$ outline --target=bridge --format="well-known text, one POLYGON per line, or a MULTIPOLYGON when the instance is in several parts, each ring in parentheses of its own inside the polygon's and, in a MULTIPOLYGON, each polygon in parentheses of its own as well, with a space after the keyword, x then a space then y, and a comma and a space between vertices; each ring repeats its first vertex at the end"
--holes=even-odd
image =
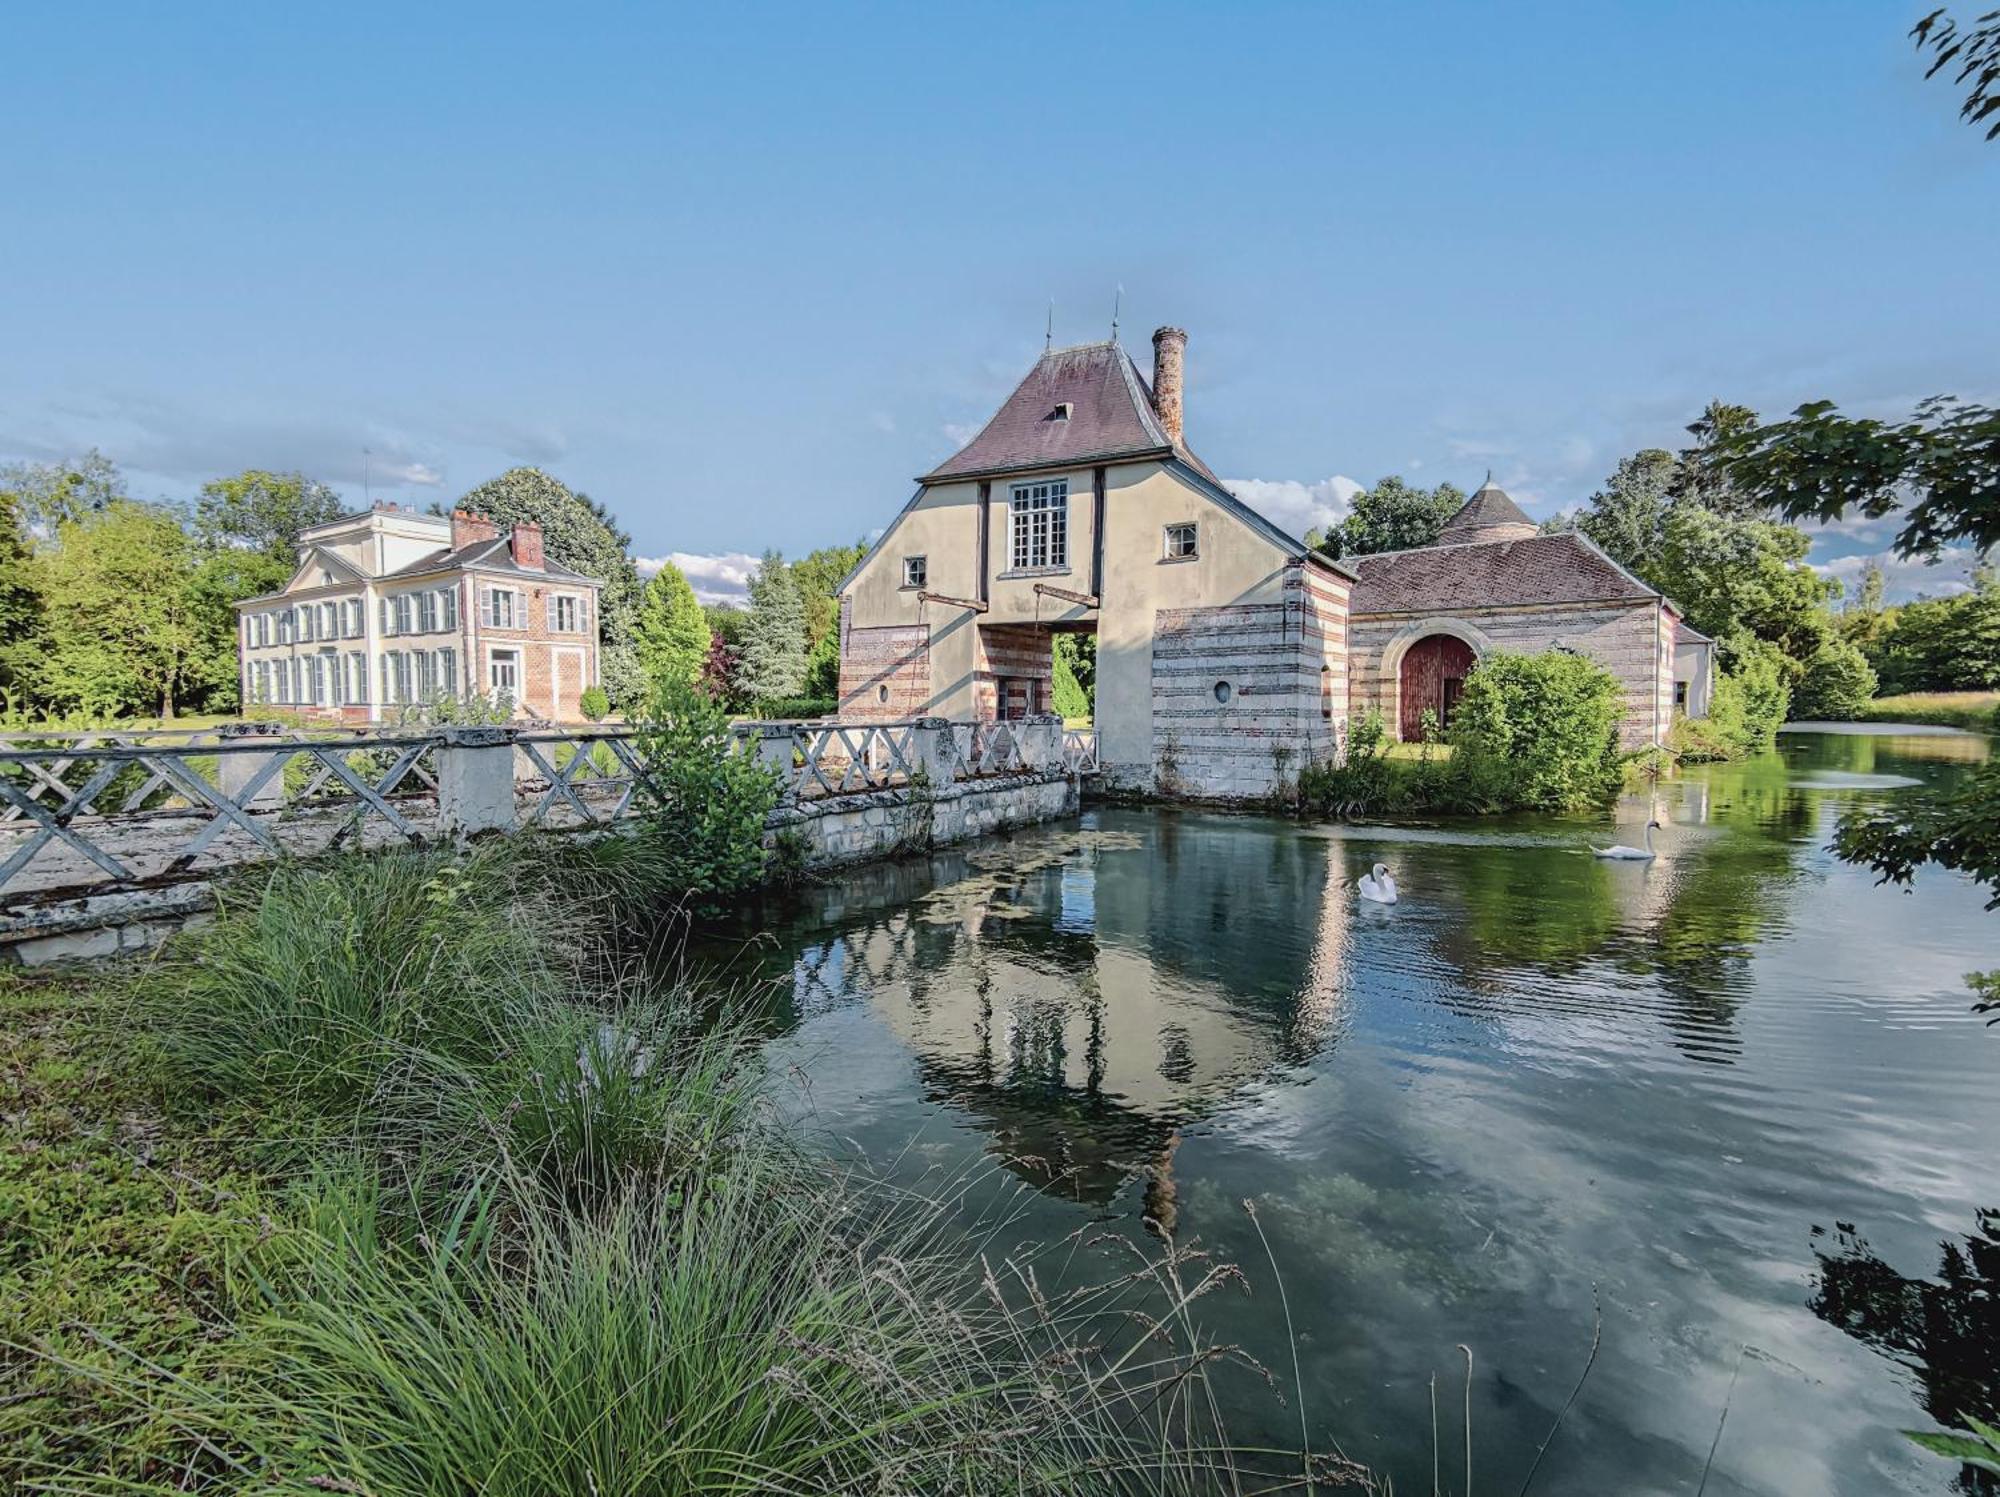
MULTIPOLYGON (((0 735, 0 959, 32 963, 142 948, 213 903, 213 879, 271 859, 524 832, 602 834, 647 813, 654 797, 642 740, 629 727, 567 728, 525 726, 344 730, 249 722, 202 730, 0 735)), ((766 766, 779 788, 767 835, 790 831, 804 838, 809 866, 832 866, 1052 818, 1075 809, 1082 779, 1098 772, 1095 734, 1044 715, 1016 721, 750 722, 732 728, 735 750, 766 766)))

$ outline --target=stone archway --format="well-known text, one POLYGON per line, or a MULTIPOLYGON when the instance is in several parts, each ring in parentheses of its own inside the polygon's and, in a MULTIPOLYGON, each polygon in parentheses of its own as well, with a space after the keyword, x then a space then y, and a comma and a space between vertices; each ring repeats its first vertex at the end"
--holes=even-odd
POLYGON ((1460 620, 1433 617, 1415 624, 1398 634, 1384 650, 1381 671, 1388 721, 1398 737, 1408 742, 1421 738, 1425 710, 1436 712, 1441 727, 1448 723, 1464 679, 1479 657, 1492 649, 1492 643, 1482 631, 1460 620))

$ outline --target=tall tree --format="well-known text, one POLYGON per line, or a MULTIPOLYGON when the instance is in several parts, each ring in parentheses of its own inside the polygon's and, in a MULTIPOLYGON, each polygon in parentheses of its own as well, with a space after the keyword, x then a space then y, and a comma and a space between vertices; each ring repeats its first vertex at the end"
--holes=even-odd
POLYGON ((865 544, 858 542, 852 545, 819 548, 790 566, 804 600, 808 651, 820 650, 824 640, 836 630, 838 622, 838 600, 835 591, 840 583, 859 563, 866 552, 865 544))
POLYGON ((112 460, 93 448, 81 458, 52 464, 18 463, 0 467, 0 493, 10 496, 21 521, 32 534, 47 540, 65 523, 80 520, 127 496, 125 481, 112 460))
POLYGON ((16 498, 10 493, 0 491, 0 712, 25 707, 33 682, 33 666, 40 653, 41 599, 34 556, 16 498))
POLYGON ((1729 518, 1749 518, 1764 515, 1770 507, 1763 497, 1742 485, 1734 469, 1734 460, 1741 441, 1758 427, 1758 416, 1752 408, 1711 400, 1701 417, 1686 428, 1695 440, 1678 454, 1670 495, 1676 503, 1693 504, 1729 518))
POLYGON ((1430 490, 1410 484, 1397 475, 1382 478, 1373 488, 1358 492, 1350 502, 1350 514, 1318 541, 1318 548, 1334 558, 1425 546, 1434 543, 1445 522, 1463 506, 1468 496, 1447 481, 1430 490))
POLYGON ((1673 453, 1654 447, 1620 460, 1606 484, 1590 497, 1586 507, 1576 518, 1576 527, 1628 570, 1643 572, 1658 563, 1664 543, 1666 520, 1680 466, 1673 453))
POLYGON ((1796 528, 1753 519, 1734 518, 1689 503, 1674 505, 1664 528, 1660 558, 1641 575, 1684 608, 1689 624, 1729 646, 1742 636, 1773 643, 1800 670, 1834 631, 1827 605, 1832 589, 1805 561, 1811 540, 1796 528))
POLYGON ((339 495, 328 485, 297 472, 282 473, 253 469, 203 485, 192 512, 195 538, 211 549, 232 545, 261 552, 289 569, 296 564, 299 531, 338 518, 343 508, 339 495))
POLYGON ((191 590, 194 571, 191 545, 175 514, 162 507, 117 498, 96 512, 66 522, 58 529, 55 546, 41 561, 45 582, 47 651, 41 673, 42 694, 53 706, 103 716, 152 712, 171 718, 188 689, 205 682, 198 660, 202 640, 191 590))
POLYGON ((753 700, 769 701, 800 696, 805 686, 807 654, 804 601, 795 579, 779 553, 767 550, 749 584, 749 611, 738 676, 739 688, 753 700))
POLYGON ((519 466, 469 491, 453 506, 477 510, 493 518, 503 529, 527 520, 541 524, 546 555, 559 564, 604 582, 600 603, 600 676, 614 703, 624 710, 636 710, 643 698, 645 683, 638 657, 636 629, 642 584, 629 554, 631 541, 605 506, 536 468, 519 466))
POLYGON ((702 676, 710 645, 710 632, 705 614, 686 576, 671 562, 666 562, 644 588, 635 630, 639 661, 650 683, 672 682, 684 686, 695 684, 702 676))

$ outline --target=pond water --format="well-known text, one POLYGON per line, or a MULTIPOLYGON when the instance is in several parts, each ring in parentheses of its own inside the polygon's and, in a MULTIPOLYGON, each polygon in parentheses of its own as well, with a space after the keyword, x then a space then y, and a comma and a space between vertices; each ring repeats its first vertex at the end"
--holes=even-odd
MULTIPOLYGON (((1534 1479, 1535 1492, 1867 1493, 1952 1491, 1956 1468, 1912 1448, 1895 1431, 2000 1408, 2000 1239, 1981 1230, 2000 1201, 2000 1034, 1971 1013, 1964 972, 2000 965, 2000 917, 1957 875, 1923 873, 1913 894, 1877 885, 1824 850, 1841 809, 1951 777, 1989 752, 1979 736, 1887 732, 1788 733, 1772 755, 1694 772, 1607 820, 1529 819, 1416 827, 1320 827, 1252 816, 1101 809, 1056 827, 848 876, 769 919, 733 962, 774 982, 781 1014, 769 1050, 816 1126, 902 1175, 991 1165, 1026 1183, 1025 1237, 1151 1215, 1246 1267, 1253 1292, 1204 1306, 1290 1390, 1291 1350, 1268 1262, 1242 1203, 1254 1199, 1290 1299, 1310 1426, 1412 1493, 1429 1490, 1434 1373, 1445 1471, 1460 1470, 1466 1346, 1477 1489, 1515 1493, 1585 1367, 1601 1315, 1601 1346, 1534 1479), (1636 841, 1651 808, 1664 824, 1653 865, 1593 860, 1587 842, 1636 841), (1380 859, 1404 892, 1395 909, 1358 905, 1349 881, 1380 859)), ((1237 1437, 1296 1445, 1299 1413, 1253 1384, 1229 1413, 1237 1437)))

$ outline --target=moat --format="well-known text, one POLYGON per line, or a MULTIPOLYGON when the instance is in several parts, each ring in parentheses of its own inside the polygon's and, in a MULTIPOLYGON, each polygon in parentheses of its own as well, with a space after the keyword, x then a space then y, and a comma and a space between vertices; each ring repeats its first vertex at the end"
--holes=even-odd
MULTIPOLYGON (((1152 1219, 1244 1266, 1254 1291, 1202 1304, 1291 1393, 1291 1346, 1250 1200, 1285 1279, 1311 1428, 1411 1491, 1427 1490, 1433 1374, 1445 1469, 1460 1470, 1466 1344, 1476 1480, 1481 1491, 1516 1491, 1586 1364, 1601 1313, 1601 1346, 1534 1479, 1538 1492, 1690 1492, 1727 1493, 1948 1492, 1956 1472, 1896 1434, 1968 1411, 1992 1419, 2000 1396, 2000 1243, 1981 1227, 2000 1200, 2000 1034, 1971 1012, 1965 972, 2000 965, 2000 917, 1958 876, 1926 872, 1910 894, 1836 861, 1825 847, 1842 808, 1961 773, 1990 749, 1980 736, 1916 730, 1787 734, 1761 759, 1700 769, 1620 808, 1619 825, 1546 818, 1410 827, 1327 827, 1200 812, 1110 810, 929 858, 851 872, 703 958, 771 983, 779 1013, 767 1051, 786 1098, 828 1139, 915 1183, 987 1171, 976 1211, 1019 1183, 1008 1240, 1152 1219), (1653 807, 1664 824, 1656 864, 1603 863, 1586 844, 1633 840, 1653 807), (1404 900, 1392 909, 1358 905, 1349 882, 1379 859, 1394 869, 1404 900)), ((1230 1421, 1240 1439, 1295 1445, 1299 1412, 1247 1377, 1230 1421)))

